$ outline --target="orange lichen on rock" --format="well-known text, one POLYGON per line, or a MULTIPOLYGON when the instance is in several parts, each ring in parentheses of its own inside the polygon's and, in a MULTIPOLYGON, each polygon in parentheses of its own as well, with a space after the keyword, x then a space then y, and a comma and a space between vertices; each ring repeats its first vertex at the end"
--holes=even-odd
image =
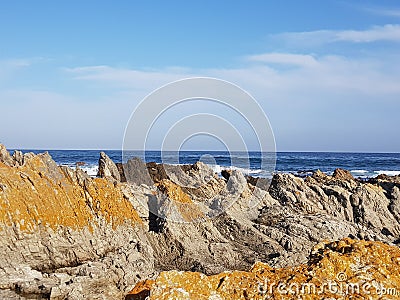
POLYGON ((191 221, 200 220, 204 218, 204 213, 200 209, 195 202, 193 202, 190 196, 182 190, 181 186, 167 179, 163 179, 158 183, 156 184, 158 188, 162 193, 166 194, 168 198, 172 201, 177 208, 184 220, 189 222, 191 221))
POLYGON ((189 195, 184 192, 180 186, 169 180, 165 179, 160 181, 157 185, 158 189, 162 192, 166 194, 170 199, 176 202, 185 203, 192 203, 192 201, 189 195))
POLYGON ((60 225, 67 226, 74 229, 93 226, 95 219, 99 220, 103 218, 114 226, 121 224, 127 220, 133 223, 141 222, 139 217, 129 201, 123 198, 121 191, 111 182, 105 179, 92 179, 81 170, 73 171, 67 168, 58 167, 48 154, 42 154, 31 157, 21 166, 11 167, 0 163, 0 223, 17 226, 22 231, 32 231, 37 225, 48 226, 54 229, 60 225))
POLYGON ((154 280, 144 280, 146 281, 142 281, 137 284, 132 291, 131 291, 126 295, 125 300, 146 300, 146 299, 149 295, 149 291, 151 287, 154 283, 154 280))
MULTIPOLYGON (((400 248, 379 242, 361 241, 352 240, 347 238, 338 242, 326 243, 321 243, 314 247, 311 253, 309 263, 295 267, 274 269, 263 263, 256 263, 249 272, 224 272, 217 275, 209 276, 195 272, 180 272, 176 271, 162 272, 148 290, 151 299, 379 299, 398 299, 400 295, 400 248)), ((128 299, 137 299, 133 290, 128 299)), ((140 293, 144 293, 143 284, 140 293)))

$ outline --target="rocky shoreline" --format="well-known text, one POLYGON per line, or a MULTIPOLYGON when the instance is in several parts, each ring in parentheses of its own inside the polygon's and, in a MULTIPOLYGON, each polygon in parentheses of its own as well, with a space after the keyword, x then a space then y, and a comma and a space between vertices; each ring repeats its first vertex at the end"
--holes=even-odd
MULTIPOLYGON (((148 296, 152 299, 292 299, 294 294, 283 294, 278 289, 265 290, 264 282, 291 284, 313 283, 318 290, 326 283, 349 283, 380 285, 392 291, 400 291, 400 176, 379 176, 366 182, 355 179, 348 171, 337 169, 331 177, 319 171, 303 179, 290 174, 276 174, 270 181, 247 177, 238 171, 224 172, 221 179, 202 163, 184 166, 168 166, 132 159, 126 165, 116 164, 104 153, 100 153, 98 178, 92 178, 79 168, 75 170, 57 165, 47 153, 36 155, 17 151, 11 156, 4 146, 0 145, 0 250, 3 255, 0 267, 0 299, 143 299, 148 296)), ((307 295, 308 299, 347 297, 345 293, 322 289, 323 293, 307 295)), ((375 288, 371 295, 376 299, 383 290, 375 288)), ((365 291, 359 291, 358 296, 365 297, 365 291)))

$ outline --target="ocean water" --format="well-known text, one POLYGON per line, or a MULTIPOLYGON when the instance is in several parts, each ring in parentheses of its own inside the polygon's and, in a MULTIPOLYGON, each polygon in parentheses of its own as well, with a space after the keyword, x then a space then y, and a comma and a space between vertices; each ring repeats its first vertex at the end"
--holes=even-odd
MULTIPOLYGON (((349 153, 327 152, 278 152, 276 155, 276 161, 275 172, 289 172, 301 176, 306 176, 318 169, 329 174, 330 174, 337 168, 342 168, 351 171, 354 177, 367 178, 374 177, 380 174, 395 175, 400 175, 400 153, 349 153)), ((200 160, 209 165, 218 173, 224 168, 239 169, 244 173, 253 176, 268 177, 270 173, 269 165, 261 165, 262 157, 270 158, 270 154, 258 152, 239 152, 211 151, 181 151, 178 158, 175 152, 146 151, 145 153, 141 152, 133 152, 127 153, 129 157, 137 156, 148 162, 154 161, 158 163, 181 164, 192 164, 200 160)), ((98 159, 100 150, 48 150, 49 154, 53 157, 57 164, 75 167, 77 162, 82 162, 85 164, 80 167, 90 175, 95 176, 97 173, 98 159)), ((122 152, 118 150, 103 151, 115 162, 122 162, 122 152)), ((39 150, 19 149, 25 152, 41 153, 47 150, 39 150)))

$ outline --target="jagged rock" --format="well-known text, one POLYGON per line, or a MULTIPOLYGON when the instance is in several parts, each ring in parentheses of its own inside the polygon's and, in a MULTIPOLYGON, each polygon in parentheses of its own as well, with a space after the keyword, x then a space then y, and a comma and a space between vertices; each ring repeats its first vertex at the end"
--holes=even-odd
POLYGON ((308 263, 294 267, 278 269, 274 269, 264 263, 259 262, 254 265, 249 272, 224 272, 210 277, 198 272, 181 272, 175 271, 163 272, 153 281, 148 281, 137 286, 130 294, 128 299, 139 299, 140 295, 149 295, 149 299, 290 299, 304 298, 309 299, 342 299, 346 298, 369 299, 377 299, 383 297, 394 299, 400 295, 400 251, 398 247, 390 246, 377 242, 355 241, 348 238, 337 242, 319 244, 312 249, 308 263))
POLYGON ((22 166, 24 163, 24 156, 22 152, 18 150, 15 150, 12 156, 12 157, 14 161, 14 165, 18 166, 22 166))
POLYGON ((14 166, 14 162, 13 158, 12 158, 4 145, 0 144, 0 162, 6 165, 10 166, 14 166))
POLYGON ((113 178, 118 181, 121 181, 121 177, 118 169, 116 165, 108 156, 108 155, 103 152, 100 152, 100 156, 98 164, 98 172, 97 176, 101 177, 102 178, 107 177, 105 178, 109 177, 113 178))
POLYGON ((169 178, 164 168, 164 165, 162 164, 158 164, 154 162, 150 162, 146 164, 146 166, 151 177, 154 182, 159 182, 165 179, 169 179, 169 178))
POLYGON ((400 191, 399 187, 395 186, 392 189, 391 193, 389 209, 390 211, 394 216, 397 220, 400 220, 400 191))
MULTIPOLYGON (((288 174, 275 174, 267 191, 253 185, 238 171, 233 171, 227 183, 203 163, 183 166, 165 166, 134 159, 119 167, 127 177, 127 182, 90 177, 80 169, 74 170, 67 167, 58 167, 48 153, 14 155, 12 166, 0 162, 0 251, 4 258, 0 267, 0 298, 20 299, 29 298, 76 299, 121 299, 140 280, 155 279, 159 272, 169 270, 196 271, 211 275, 230 270, 247 270, 258 260, 272 267, 286 267, 306 263, 310 247, 319 242, 322 246, 311 255, 313 265, 318 253, 326 253, 327 257, 333 257, 340 247, 347 253, 349 248, 359 249, 373 260, 368 251, 381 243, 359 244, 348 241, 349 246, 344 247, 322 242, 326 240, 337 240, 347 237, 398 244, 400 240, 400 183, 395 179, 387 177, 368 183, 350 179, 345 172, 337 171, 335 177, 318 172, 304 179, 288 174)), ((298 276, 309 270, 297 267, 298 276)), ((221 286, 230 282, 225 277, 221 286)), ((211 297, 219 296, 216 291, 211 297)))
POLYGON ((370 179, 371 183, 376 183, 380 181, 385 181, 395 183, 400 183, 400 175, 391 176, 384 174, 379 174, 376 178, 370 179))
POLYGON ((135 157, 131 159, 127 161, 127 163, 123 165, 124 176, 125 176, 127 182, 134 185, 139 186, 142 184, 149 186, 153 185, 154 183, 149 173, 146 164, 139 158, 135 157))
POLYGON ((332 177, 339 180, 350 181, 355 180, 351 173, 349 171, 341 169, 335 169, 332 177))
POLYGON ((305 181, 312 182, 323 183, 330 179, 330 176, 326 175, 326 174, 319 170, 317 170, 311 175, 313 176, 306 177, 305 181))
POLYGON ((267 178, 259 178, 248 175, 246 176, 245 176, 248 183, 255 187, 257 187, 263 190, 268 191, 269 187, 271 183, 271 179, 267 178))
POLYGON ((211 180, 216 177, 214 171, 205 164, 201 162, 196 162, 195 164, 191 165, 176 166, 172 165, 164 165, 164 168, 170 180, 179 185, 185 188, 191 189, 195 189, 203 186, 207 184, 211 180))
POLYGON ((167 220, 171 222, 190 222, 202 220, 204 218, 204 214, 196 204, 192 200, 189 195, 182 191, 182 188, 178 185, 170 181, 171 180, 163 179, 157 186, 159 190, 167 196, 167 199, 163 199, 163 200, 158 209, 158 215, 167 220))
POLYGON ((227 184, 227 188, 230 193, 235 194, 240 194, 244 192, 247 187, 247 181, 243 174, 243 173, 238 170, 233 170, 230 175, 227 184))
POLYGON ((0 164, 0 251, 2 255, 2 262, 0 270, 0 298, 26 298, 77 299, 88 298, 115 299, 122 298, 125 294, 141 276, 151 273, 153 269, 153 256, 139 217, 129 201, 124 198, 119 188, 105 179, 92 179, 80 169, 74 171, 66 167, 58 167, 49 155, 45 153, 24 159, 24 165, 17 168, 0 164))
POLYGON ((116 166, 120 175, 120 181, 122 182, 126 182, 126 179, 124 171, 124 165, 121 163, 115 163, 116 166))

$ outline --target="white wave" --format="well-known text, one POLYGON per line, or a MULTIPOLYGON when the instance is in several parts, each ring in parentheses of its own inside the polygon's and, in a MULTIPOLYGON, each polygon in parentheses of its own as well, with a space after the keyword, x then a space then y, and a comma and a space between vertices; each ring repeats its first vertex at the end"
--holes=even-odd
POLYGON ((220 166, 221 169, 230 170, 237 170, 241 172, 245 175, 255 175, 262 174, 266 171, 259 169, 251 169, 243 168, 239 167, 231 166, 222 167, 220 166))
POLYGON ((350 171, 351 173, 364 174, 369 172, 366 170, 352 170, 350 171))
POLYGON ((255 169, 257 170, 250 170, 250 173, 254 174, 258 174, 263 173, 263 170, 259 169, 255 169))
POLYGON ((219 165, 206 165, 209 167, 213 170, 214 173, 216 173, 220 174, 222 170, 221 166, 219 165))
MULTIPOLYGON (((85 172, 90 176, 92 177, 96 177, 98 172, 98 166, 93 165, 90 165, 86 166, 79 166, 80 169, 85 172)), ((75 171, 76 167, 75 165, 66 165, 75 171)))
POLYGON ((90 176, 95 177, 97 175, 98 171, 98 166, 86 166, 88 167, 82 166, 84 167, 79 167, 84 171, 90 176))
POLYGON ((400 175, 400 171, 384 170, 381 170, 373 172, 376 173, 379 175, 383 174, 387 175, 392 176, 400 175))

